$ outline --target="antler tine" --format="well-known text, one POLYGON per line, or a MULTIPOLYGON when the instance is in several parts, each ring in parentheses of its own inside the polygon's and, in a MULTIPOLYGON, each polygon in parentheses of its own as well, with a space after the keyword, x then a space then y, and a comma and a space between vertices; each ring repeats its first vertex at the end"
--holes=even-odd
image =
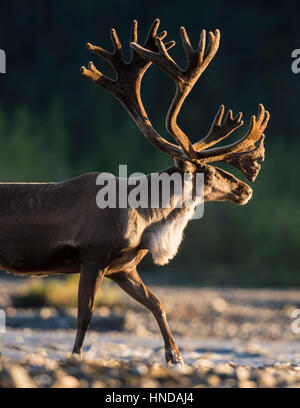
POLYGON ((236 142, 232 144, 225 146, 198 152, 197 159, 209 159, 209 161, 218 161, 223 160, 229 155, 233 153, 239 152, 251 149, 255 147, 255 143, 259 140, 267 126, 270 116, 269 112, 265 110, 264 106, 261 104, 259 104, 259 110, 257 118, 253 115, 251 119, 251 123, 249 129, 247 133, 243 138, 236 142))
POLYGON ((265 136, 263 133, 267 126, 270 116, 269 112, 265 110, 264 106, 260 103, 258 117, 252 116, 250 127, 246 135, 240 140, 230 145, 225 146, 198 152, 198 156, 197 161, 203 164, 211 162, 218 162, 223 161, 234 166, 243 172, 247 179, 252 182, 254 181, 260 169, 260 165, 256 162, 259 160, 264 160, 264 140, 265 136), (254 143, 258 142, 257 147, 254 143))
POLYGON ((200 36, 199 42, 197 50, 198 50, 200 56, 203 58, 205 50, 206 40, 206 31, 204 30, 202 30, 200 36))
POLYGON ((190 39, 184 27, 181 27, 180 30, 181 38, 184 50, 187 57, 188 61, 190 61, 194 53, 194 50, 191 45, 190 39))
MULTIPOLYGON (((116 73, 116 79, 108 78, 99 71, 92 62, 89 63, 88 69, 83 66, 81 69, 81 73, 100 86, 113 94, 124 106, 133 118, 145 137, 159 149, 172 156, 186 157, 180 146, 170 143, 159 135, 152 126, 143 106, 140 95, 140 86, 141 80, 147 68, 151 65, 151 61, 146 60, 133 49, 130 61, 127 63, 124 61, 121 43, 115 29, 110 32, 115 51, 111 53, 98 46, 88 43, 87 46, 90 51, 94 52, 110 63, 116 73)), ((149 31, 147 38, 144 44, 145 49, 154 50, 158 50, 157 41, 161 43, 166 50, 175 45, 175 41, 170 41, 165 44, 162 41, 168 33, 164 31, 160 34, 156 34, 160 23, 159 19, 155 19, 149 31)), ((138 25, 137 20, 134 20, 132 26, 130 34, 130 41, 138 41, 138 25)))
POLYGON ((183 46, 187 59, 187 66, 185 70, 181 69, 170 56, 165 46, 159 38, 156 39, 157 42, 158 52, 154 52, 148 49, 146 49, 135 43, 131 43, 131 47, 140 55, 147 60, 152 62, 159 67, 171 77, 175 82, 177 87, 175 96, 172 102, 166 118, 166 127, 168 131, 181 146, 185 153, 191 159, 197 158, 197 153, 186 134, 180 128, 177 123, 177 118, 183 103, 185 99, 202 73, 214 56, 219 46, 220 36, 219 30, 216 30, 214 34, 210 31, 210 42, 204 54, 206 35, 204 30, 202 31, 198 48, 194 50, 191 45, 190 40, 184 27, 181 27, 180 30, 183 46))
POLYGON ((259 140, 257 146, 251 150, 233 153, 231 155, 224 159, 225 162, 239 169, 246 177, 249 181, 254 182, 260 170, 261 166, 257 162, 258 160, 263 162, 264 158, 264 152, 265 154, 264 143, 265 135, 263 134, 259 140))
POLYGON ((120 61, 121 60, 123 59, 122 46, 117 34, 116 30, 113 27, 111 30, 111 38, 114 45, 114 54, 119 57, 120 61))
POLYGON ((224 105, 221 105, 216 115, 212 125, 210 131, 207 136, 198 142, 193 145, 193 148, 198 152, 203 150, 219 142, 230 135, 234 131, 238 128, 242 126, 244 122, 241 120, 242 116, 242 112, 238 113, 233 119, 233 114, 232 110, 228 110, 228 111, 222 124, 222 120, 224 115, 225 109, 224 105))
POLYGON ((132 23, 132 25, 130 33, 130 42, 137 42, 138 40, 138 23, 136 19, 134 19, 132 23))
POLYGON ((88 65, 88 69, 86 69, 83 65, 81 68, 81 74, 85 76, 94 82, 98 85, 112 92, 113 92, 114 89, 113 82, 110 78, 107 77, 99 71, 97 69, 91 60, 88 65))
MULTIPOLYGON (((131 42, 131 48, 137 52, 141 57, 148 61, 153 63, 159 67, 172 77, 173 79, 177 72, 174 68, 175 67, 179 68, 175 62, 170 56, 165 45, 159 37, 155 38, 158 51, 159 52, 155 52, 145 48, 135 42, 131 42)), ((175 42, 172 44, 175 45, 175 42)))

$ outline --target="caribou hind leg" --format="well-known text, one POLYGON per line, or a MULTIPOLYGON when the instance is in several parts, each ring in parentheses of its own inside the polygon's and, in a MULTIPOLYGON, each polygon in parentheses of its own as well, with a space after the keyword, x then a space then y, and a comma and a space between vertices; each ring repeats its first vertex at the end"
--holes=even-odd
POLYGON ((176 344, 173 338, 167 322, 166 314, 163 306, 159 299, 152 294, 142 281, 136 269, 129 271, 120 271, 108 276, 109 278, 113 280, 126 292, 133 298, 150 310, 154 315, 160 328, 165 344, 165 354, 167 363, 177 364, 180 363, 184 363, 176 344))
POLYGON ((94 264, 82 265, 80 276, 78 292, 78 306, 77 329, 76 337, 73 350, 73 353, 77 354, 82 355, 82 351, 84 339, 91 319, 94 307, 95 299, 97 291, 100 285, 104 275, 104 273, 99 267, 94 264))

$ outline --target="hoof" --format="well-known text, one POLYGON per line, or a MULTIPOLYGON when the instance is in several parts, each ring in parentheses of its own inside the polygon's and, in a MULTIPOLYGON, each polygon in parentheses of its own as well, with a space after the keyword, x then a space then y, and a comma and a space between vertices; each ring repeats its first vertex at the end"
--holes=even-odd
POLYGON ((79 352, 73 351, 69 358, 74 361, 81 361, 83 358, 82 352, 79 352))
POLYGON ((166 352, 165 357, 166 355, 166 361, 168 365, 184 364, 184 362, 179 352, 176 352, 176 351, 172 349, 167 349, 166 352))

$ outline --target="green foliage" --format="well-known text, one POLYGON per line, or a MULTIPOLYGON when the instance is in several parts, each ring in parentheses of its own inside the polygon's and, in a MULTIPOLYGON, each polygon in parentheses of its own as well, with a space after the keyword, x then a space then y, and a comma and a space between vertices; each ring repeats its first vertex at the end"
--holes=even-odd
MULTIPOLYGON (((48 306, 61 308, 68 307, 77 307, 77 296, 79 275, 72 275, 65 278, 49 278, 45 279, 41 278, 33 278, 30 283, 25 286, 13 296, 13 304, 17 307, 41 307, 48 306)), ((95 304, 97 306, 118 306, 122 307, 120 289, 110 281, 105 278, 101 286, 101 294, 96 297, 95 304)))
POLYGON ((0 120, 1 124, 0 135, 0 142, 1 146, 0 155, 0 172, 2 181, 56 181, 71 177, 72 171, 72 164, 70 158, 70 145, 69 134, 65 123, 64 112, 61 102, 56 100, 51 105, 48 112, 40 118, 30 112, 28 108, 24 106, 17 107, 14 112, 9 115, 5 113, 3 106, 0 112, 0 120))

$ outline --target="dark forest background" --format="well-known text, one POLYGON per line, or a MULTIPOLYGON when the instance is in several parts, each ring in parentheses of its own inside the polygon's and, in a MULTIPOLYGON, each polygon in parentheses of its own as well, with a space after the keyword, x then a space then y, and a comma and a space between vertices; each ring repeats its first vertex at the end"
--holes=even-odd
MULTIPOLYGON (((253 199, 244 208, 228 203, 211 203, 206 205, 204 218, 191 222, 186 231, 186 236, 178 256, 167 267, 159 268, 162 274, 146 259, 143 268, 171 282, 232 285, 269 286, 300 285, 299 254, 300 243, 299 178, 300 162, 299 106, 300 74, 294 74, 291 69, 293 49, 300 48, 299 15, 300 8, 296 2, 184 1, 115 1, 88 0, 14 1, 0 0, 0 46, 7 54, 7 73, 0 75, 1 86, 0 107, 0 181, 61 181, 86 172, 109 171, 117 174, 119 164, 128 164, 130 173, 136 171, 151 172, 170 166, 170 159, 150 145, 140 132, 118 101, 80 75, 80 67, 92 59, 101 71, 110 75, 110 67, 98 57, 88 52, 85 46, 86 42, 100 45, 108 50, 112 49, 109 33, 111 27, 116 27, 128 57, 129 30, 133 18, 138 19, 140 38, 144 39, 151 23, 155 17, 161 18, 161 29, 168 29, 168 39, 176 39, 177 45, 170 53, 182 66, 185 62, 179 34, 179 26, 185 25, 195 45, 198 41, 201 29, 213 30, 218 27, 221 31, 221 43, 218 53, 189 96, 180 115, 180 123, 194 142, 203 137, 208 131, 216 111, 221 103, 235 112, 243 111, 245 124, 241 132, 236 132, 229 141, 241 136, 248 126, 251 115, 257 113, 257 104, 261 101, 272 114, 266 134, 266 159, 255 183, 253 199)), ((144 78, 142 90, 143 101, 155 127, 168 139, 163 122, 175 89, 173 82, 155 67, 151 67, 144 78)))

